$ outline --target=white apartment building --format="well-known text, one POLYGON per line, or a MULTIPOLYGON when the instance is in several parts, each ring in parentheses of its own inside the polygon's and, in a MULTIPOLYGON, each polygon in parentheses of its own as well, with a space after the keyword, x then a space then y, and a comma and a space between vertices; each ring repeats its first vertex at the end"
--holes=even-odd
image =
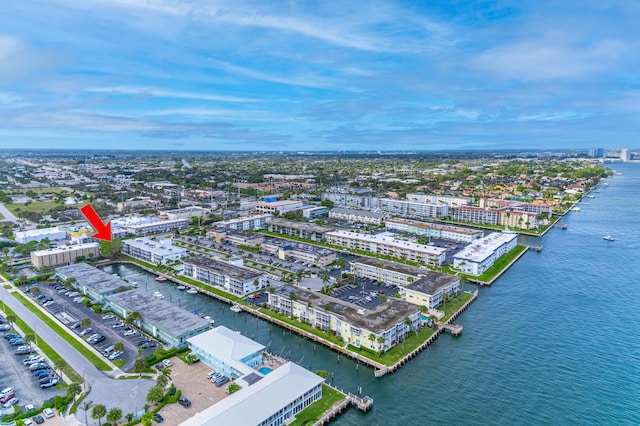
POLYGON ((202 218, 208 214, 210 210, 202 207, 196 206, 190 206, 186 207, 177 209, 167 210, 159 212, 160 217, 171 220, 178 219, 190 219, 194 217, 198 217, 202 218))
POLYGON ((465 206, 461 206, 453 209, 452 219, 459 221, 480 224, 484 224, 499 225, 499 210, 488 209, 477 207, 465 206))
POLYGON ((364 347, 376 352, 382 350, 387 350, 396 345, 420 324, 420 312, 417 305, 390 297, 384 302, 372 309, 365 309, 358 305, 313 291, 294 286, 282 286, 269 295, 269 305, 276 311, 326 331, 332 331, 346 343, 358 347, 364 347), (409 318, 411 326, 404 324, 405 318, 409 318))
POLYGON ((123 240, 122 253, 126 254, 144 261, 157 265, 166 264, 171 261, 177 261, 188 255, 188 251, 182 247, 172 246, 171 240, 167 239, 156 241, 144 237, 135 239, 123 240))
POLYGON ((258 291, 265 287, 266 280, 264 275, 253 271, 249 269, 233 265, 229 263, 201 256, 184 260, 184 268, 183 275, 190 277, 203 283, 218 287, 228 292, 238 296, 244 296, 250 293, 258 291))
POLYGON ((260 213, 276 214, 280 214, 291 211, 302 210, 305 206, 302 201, 288 200, 281 200, 283 201, 265 202, 261 203, 257 203, 256 207, 256 211, 260 213))
POLYGON ((517 234, 513 233, 494 232, 483 238, 476 240, 471 244, 453 256, 454 263, 454 267, 461 270, 465 273, 478 276, 482 274, 491 267, 498 258, 512 250, 517 246, 517 234))
POLYGON ((337 260, 337 254, 333 251, 299 243, 293 243, 268 241, 262 244, 261 248, 263 252, 276 255, 279 259, 286 260, 292 258, 308 264, 324 267, 329 265, 337 260))
POLYGON ((57 227, 53 227, 51 228, 35 229, 31 230, 21 231, 14 231, 15 241, 19 243, 24 244, 33 241, 39 242, 47 238, 49 241, 66 240, 67 235, 65 230, 57 227))
POLYGON ((447 249, 425 245, 409 241, 401 240, 394 235, 387 232, 374 235, 368 234, 363 234, 342 230, 327 232, 325 236, 327 243, 350 249, 362 250, 416 262, 422 262, 429 265, 441 265, 445 261, 447 249))
POLYGON ((329 218, 346 221, 350 223, 360 223, 378 225, 382 223, 387 215, 382 213, 364 210, 341 207, 335 207, 329 211, 329 218))
POLYGON ((452 206, 458 206, 469 205, 473 203, 473 198, 463 197, 447 196, 415 193, 411 193, 406 195, 407 200, 421 203, 430 204, 434 204, 452 206))
POLYGON ((221 228, 244 231, 249 230, 254 230, 265 229, 267 221, 273 218, 273 214, 263 214, 259 215, 255 215, 237 218, 219 222, 215 224, 216 228, 221 228))
POLYGON ((378 203, 378 198, 373 196, 373 191, 370 189, 358 189, 333 187, 326 191, 322 196, 322 200, 328 200, 334 203, 335 206, 357 208, 373 209, 377 207, 378 203))
POLYGON ((186 219, 163 220, 153 216, 130 216, 111 220, 113 225, 117 225, 126 230, 131 234, 141 236, 158 233, 172 232, 176 229, 184 229, 190 225, 190 221, 186 219))
POLYGON ((427 236, 430 238, 436 238, 459 242, 470 242, 476 239, 484 236, 484 231, 456 226, 423 222, 415 220, 402 218, 390 218, 385 221, 385 228, 388 230, 427 236))
POLYGON ((395 216, 403 216, 423 218, 441 218, 449 215, 449 205, 433 204, 429 204, 406 200, 399 200, 387 198, 384 198, 380 200, 380 209, 395 216))

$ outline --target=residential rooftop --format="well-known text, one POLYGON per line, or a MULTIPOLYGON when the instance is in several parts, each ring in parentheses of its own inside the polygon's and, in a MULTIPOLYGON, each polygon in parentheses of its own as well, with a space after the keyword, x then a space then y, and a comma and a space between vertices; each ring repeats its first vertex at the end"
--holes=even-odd
POLYGON ((242 282, 245 282, 249 280, 259 278, 262 274, 253 271, 249 269, 233 265, 229 263, 201 256, 184 260, 184 263, 188 263, 220 274, 225 275, 242 282))
POLYGON ((115 291, 119 288, 128 286, 128 284, 119 278, 85 263, 79 263, 56 268, 56 272, 65 276, 75 278, 78 283, 86 286, 101 294, 115 291))
POLYGON ((319 226, 311 223, 305 222, 300 222, 292 221, 284 219, 276 218, 267 221, 268 224, 276 225, 277 226, 288 227, 308 232, 324 233, 329 232, 334 230, 335 228, 331 227, 319 226))

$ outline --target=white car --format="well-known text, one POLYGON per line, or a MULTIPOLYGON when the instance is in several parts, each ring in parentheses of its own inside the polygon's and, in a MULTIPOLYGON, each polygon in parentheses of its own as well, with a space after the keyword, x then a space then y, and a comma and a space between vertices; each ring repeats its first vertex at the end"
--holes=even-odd
POLYGON ((109 360, 114 360, 119 357, 122 356, 123 352, 121 351, 116 351, 118 352, 114 352, 110 355, 108 357, 109 360))
POLYGON ((162 364, 166 367, 171 367, 173 365, 171 361, 168 359, 164 359, 163 361, 162 359, 162 364))
POLYGON ((50 418, 54 417, 54 413, 52 409, 50 408, 45 408, 42 413, 46 418, 50 418))
POLYGON ((8 401, 2 406, 5 408, 9 408, 14 405, 18 403, 19 402, 19 398, 14 397, 8 401))

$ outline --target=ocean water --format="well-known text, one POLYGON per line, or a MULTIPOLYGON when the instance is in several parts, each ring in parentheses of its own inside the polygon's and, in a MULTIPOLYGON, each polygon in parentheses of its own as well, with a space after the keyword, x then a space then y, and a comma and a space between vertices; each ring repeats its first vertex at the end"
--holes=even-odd
POLYGON ((366 415, 353 408, 335 419, 334 425, 378 425, 437 424, 447 425, 614 424, 640 425, 640 216, 640 164, 622 164, 613 166, 620 174, 607 179, 608 187, 592 194, 597 198, 586 198, 579 212, 569 214, 560 222, 567 224, 567 230, 553 229, 543 238, 523 238, 524 243, 543 246, 542 253, 528 252, 490 288, 481 288, 479 298, 456 322, 464 326, 463 335, 457 338, 444 334, 431 346, 396 372, 381 379, 374 379, 372 370, 302 338, 243 313, 230 313, 228 306, 199 295, 188 295, 169 284, 159 284, 136 268, 113 265, 106 270, 124 277, 133 276, 151 293, 158 290, 165 294, 165 299, 213 317, 217 323, 238 330, 267 346, 269 350, 313 370, 328 370, 331 374, 329 380, 346 391, 371 395, 374 399, 374 408, 366 415), (603 235, 612 235, 616 241, 604 241, 603 235))

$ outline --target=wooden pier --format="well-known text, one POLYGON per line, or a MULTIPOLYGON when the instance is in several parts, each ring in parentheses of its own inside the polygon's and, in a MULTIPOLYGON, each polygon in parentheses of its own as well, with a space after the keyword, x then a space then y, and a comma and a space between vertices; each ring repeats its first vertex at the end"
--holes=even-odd
MULTIPOLYGON (((355 406, 363 412, 368 412, 373 404, 373 398, 367 396, 361 397, 349 392, 343 401, 339 404, 333 407, 321 417, 318 421, 313 424, 313 426, 321 426, 328 423, 350 406, 355 406)), ((335 390, 339 392, 339 390, 330 386, 335 390)), ((325 382, 326 387, 328 386, 325 382)))
POLYGON ((559 224, 557 223, 553 225, 553 228, 557 228, 562 230, 566 230, 567 229, 567 225, 565 224, 559 224))
POLYGON ((442 327, 446 330, 450 332, 452 335, 457 336, 462 333, 463 327, 462 325, 445 324, 439 323, 437 324, 442 327))

